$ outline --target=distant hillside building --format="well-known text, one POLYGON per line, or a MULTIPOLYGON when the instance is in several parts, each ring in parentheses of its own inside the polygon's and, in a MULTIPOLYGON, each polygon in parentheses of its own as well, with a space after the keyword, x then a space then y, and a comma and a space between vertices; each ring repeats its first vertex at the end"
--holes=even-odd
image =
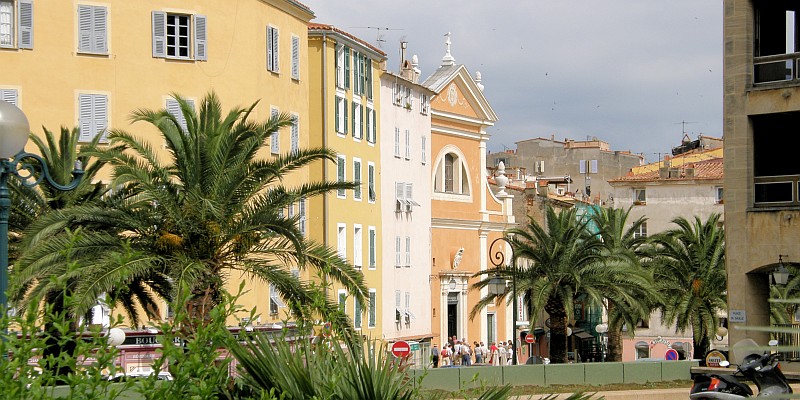
POLYGON ((569 176, 572 182, 567 186, 566 193, 593 204, 603 204, 608 202, 612 187, 606 181, 626 174, 630 169, 643 164, 643 156, 626 151, 611 151, 607 143, 596 138, 586 141, 577 141, 569 139, 558 141, 552 138, 536 138, 516 142, 517 149, 503 152, 491 153, 487 156, 487 165, 494 166, 503 160, 507 168, 522 168, 531 181, 535 175, 539 177, 569 176))

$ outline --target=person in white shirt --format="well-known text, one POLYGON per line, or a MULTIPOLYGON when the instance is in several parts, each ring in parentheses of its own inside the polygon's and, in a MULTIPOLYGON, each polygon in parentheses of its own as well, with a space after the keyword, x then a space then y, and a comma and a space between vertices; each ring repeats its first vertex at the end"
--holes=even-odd
POLYGON ((501 342, 499 346, 498 345, 499 354, 498 361, 496 365, 501 366, 506 364, 508 355, 506 347, 504 342, 501 342))

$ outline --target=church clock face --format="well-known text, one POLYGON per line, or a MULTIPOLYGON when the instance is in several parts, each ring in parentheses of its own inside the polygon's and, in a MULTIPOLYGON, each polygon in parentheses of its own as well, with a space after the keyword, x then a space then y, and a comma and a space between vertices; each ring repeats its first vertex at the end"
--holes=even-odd
POLYGON ((454 84, 451 84, 449 87, 447 96, 449 104, 454 107, 458 101, 458 93, 456 88, 454 84))

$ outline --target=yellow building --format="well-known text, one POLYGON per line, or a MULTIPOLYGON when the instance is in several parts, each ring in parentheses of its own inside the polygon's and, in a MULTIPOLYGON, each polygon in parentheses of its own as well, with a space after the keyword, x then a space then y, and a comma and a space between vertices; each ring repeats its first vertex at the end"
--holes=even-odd
MULTIPOLYGON (((196 102, 211 90, 216 91, 226 109, 259 101, 252 118, 265 121, 274 112, 289 113, 297 119, 297 124, 280 132, 279 139, 271 144, 272 153, 285 153, 298 146, 307 148, 310 124, 308 94, 309 90, 308 23, 314 16, 310 9, 294 0, 195 1, 185 0, 120 0, 80 1, 0 0, 0 98, 15 104, 25 112, 35 133, 41 133, 41 125, 55 131, 60 126, 79 126, 86 141, 108 129, 123 129, 145 138, 157 139, 155 130, 145 124, 130 125, 129 117, 132 110, 139 108, 177 110, 172 92, 196 102)), ((247 306, 257 306, 263 318, 278 317, 282 302, 265 294, 268 288, 256 284, 241 302, 247 306)), ((292 175, 288 183, 309 181, 309 171, 302 171, 292 175)), ((303 204, 297 204, 290 212, 308 212, 306 221, 317 217, 303 204)), ((153 143, 159 149, 162 143, 153 143)))
POLYGON ((382 259, 380 168, 380 94, 380 76, 386 56, 383 52, 350 34, 330 25, 310 23, 308 33, 310 97, 310 109, 314 110, 309 123, 312 134, 309 141, 312 146, 325 146, 338 152, 337 163, 322 163, 312 170, 312 179, 361 182, 357 190, 343 190, 310 201, 310 210, 314 213, 310 219, 312 239, 338 250, 340 256, 362 271, 369 291, 368 304, 359 304, 342 288, 332 286, 330 293, 353 319, 357 330, 367 337, 381 338, 383 331, 381 314, 385 297, 381 289, 382 259))
MULTIPOLYGON (((497 197, 488 188, 486 169, 486 144, 489 138, 487 129, 497 121, 497 117, 483 94, 479 74, 473 79, 464 65, 456 64, 450 52, 450 40, 448 36, 446 54, 440 67, 422 84, 436 93, 430 101, 431 114, 432 218, 431 316, 434 341, 441 345, 454 336, 459 340, 466 338, 469 343, 484 341, 488 347, 491 342, 511 340, 513 333, 510 322, 512 316, 505 304, 490 305, 478 312, 474 319, 469 317, 472 309, 487 292, 470 288, 478 280, 472 275, 489 268, 489 245, 513 224, 510 194, 497 197)), ((500 243, 499 251, 506 247, 500 243)))

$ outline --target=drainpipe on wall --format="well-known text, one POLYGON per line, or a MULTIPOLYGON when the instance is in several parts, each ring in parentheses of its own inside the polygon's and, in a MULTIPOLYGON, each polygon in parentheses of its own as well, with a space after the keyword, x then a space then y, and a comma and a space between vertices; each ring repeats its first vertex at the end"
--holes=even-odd
MULTIPOLYGON (((323 31, 322 42, 322 72, 323 114, 323 147, 328 148, 327 133, 328 122, 327 95, 327 33, 323 31)), ((323 194, 323 242, 325 246, 329 246, 328 239, 328 209, 329 193, 323 194)), ((328 176, 328 165, 326 159, 323 163, 323 180, 327 180, 328 176)), ((327 274, 323 276, 324 282, 324 289, 325 297, 328 298, 327 274)))

